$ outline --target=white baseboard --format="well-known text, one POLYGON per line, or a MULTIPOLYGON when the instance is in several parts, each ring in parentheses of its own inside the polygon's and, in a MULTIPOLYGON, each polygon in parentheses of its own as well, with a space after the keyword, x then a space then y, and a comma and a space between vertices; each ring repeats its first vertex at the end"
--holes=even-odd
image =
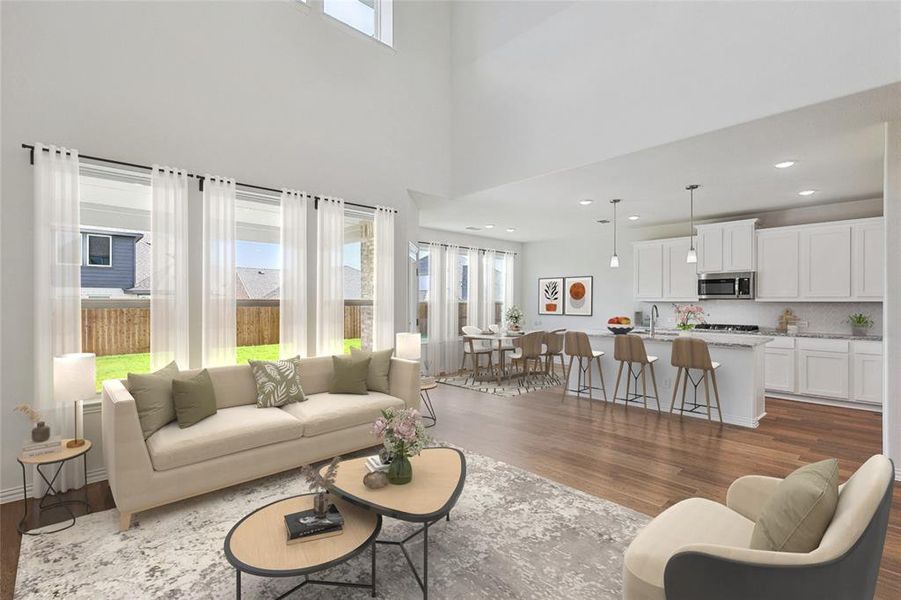
POLYGON ((795 401, 812 404, 816 404, 874 412, 882 412, 882 408, 880 405, 830 399, 818 397, 807 396, 803 396, 787 393, 772 391, 767 390, 765 394, 767 398, 795 401))
MULTIPOLYGON (((0 490, 0 504, 24 499, 21 485, 16 487, 0 490)), ((107 476, 104 466, 93 469, 89 469, 87 473, 87 480, 88 484, 106 480, 107 476)), ((26 493, 29 498, 32 497, 33 487, 30 482, 26 488, 26 493)))

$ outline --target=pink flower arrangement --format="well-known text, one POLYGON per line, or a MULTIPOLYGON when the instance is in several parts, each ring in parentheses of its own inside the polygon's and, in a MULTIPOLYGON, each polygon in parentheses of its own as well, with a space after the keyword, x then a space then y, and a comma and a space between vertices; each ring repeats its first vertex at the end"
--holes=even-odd
POLYGON ((371 431, 383 444, 388 453, 394 456, 410 456, 417 455, 431 441, 426 434, 419 411, 415 409, 408 409, 398 410, 390 408, 383 411, 381 416, 374 421, 371 431))
POLYGON ((705 323, 706 314, 703 308, 699 305, 688 304, 684 305, 674 304, 676 327, 681 330, 689 330, 693 328, 695 323, 705 323))

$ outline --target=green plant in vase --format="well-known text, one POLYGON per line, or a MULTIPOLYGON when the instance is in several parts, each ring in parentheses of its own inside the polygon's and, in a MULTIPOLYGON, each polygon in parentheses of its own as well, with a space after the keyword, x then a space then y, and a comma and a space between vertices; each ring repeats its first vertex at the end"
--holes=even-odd
POLYGON ((674 304, 675 318, 676 328, 683 332, 691 331, 695 326, 696 323, 705 323, 706 314, 703 308, 699 305, 694 305, 690 304, 682 305, 674 304))
POLYGON ((509 330, 514 331, 518 331, 521 327, 524 318, 524 314, 518 306, 514 305, 508 308, 505 313, 505 319, 509 330))
POLYGON ((382 411, 382 416, 378 417, 373 424, 372 429, 373 434, 382 442, 385 449, 390 458, 390 465, 388 473, 388 479, 391 484, 399 485, 409 483, 412 479, 412 465, 409 458, 418 454, 432 440, 426 435, 419 411, 415 409, 405 409, 399 410, 391 408, 382 411))
POLYGON ((850 314, 848 319, 852 327, 852 333, 856 336, 864 336, 868 334, 871 327, 873 327, 874 323, 873 319, 867 314, 859 313, 850 314))

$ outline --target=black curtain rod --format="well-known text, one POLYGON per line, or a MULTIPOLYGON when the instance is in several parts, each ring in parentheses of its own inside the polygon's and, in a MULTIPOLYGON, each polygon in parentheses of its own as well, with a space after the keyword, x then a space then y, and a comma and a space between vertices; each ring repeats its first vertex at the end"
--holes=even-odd
MULTIPOLYGON (((461 249, 470 250, 475 250, 479 252, 483 252, 492 251, 499 253, 518 255, 518 253, 509 251, 491 249, 474 247, 459 245, 454 245, 461 249)), ((438 245, 446 247, 453 245, 448 243, 439 242, 419 241, 418 244, 423 245, 438 245)))
MULTIPOLYGON (((85 154, 79 154, 79 158, 116 165, 147 170, 152 171, 153 167, 151 166, 98 157, 85 154)), ((240 187, 263 191, 278 193, 280 194, 283 190, 264 186, 236 182, 235 185, 240 187)), ((187 173, 187 177, 196 178, 199 182, 199 189, 203 192, 205 176, 191 173, 187 173)), ((34 145, 22 143, 22 148, 30 151, 30 164, 34 166, 34 153, 35 149, 34 145)), ((345 201, 344 204, 357 207, 375 210, 377 207, 345 201)), ((315 195, 309 196, 314 199, 314 208, 318 210, 318 203, 322 198, 315 195)), ((45 147, 42 150, 49 152, 49 148, 45 147)), ((391 210, 395 213, 399 212, 395 209, 391 210)))

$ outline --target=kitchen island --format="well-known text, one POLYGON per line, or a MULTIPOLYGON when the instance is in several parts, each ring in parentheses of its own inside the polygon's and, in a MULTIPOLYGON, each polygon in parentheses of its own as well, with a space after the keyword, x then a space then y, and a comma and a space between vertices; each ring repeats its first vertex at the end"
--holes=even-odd
MULTIPOLYGON (((706 334, 694 332, 690 335, 707 341, 712 361, 722 363, 717 370, 717 381, 719 389, 723 421, 730 424, 754 428, 765 414, 765 344, 773 339, 767 336, 740 334, 706 334)), ((678 336, 678 332, 666 331, 658 332, 653 336, 637 330, 633 333, 644 339, 647 355, 659 357, 655 364, 661 412, 669 412, 673 395, 673 387, 677 370, 671 366, 672 343, 678 336)), ((601 360, 608 399, 612 401, 618 366, 614 358, 614 335, 606 330, 589 330, 588 334, 593 349, 604 351, 605 355, 601 360)), ((568 383, 569 394, 575 394, 577 371, 574 367, 568 383)), ((627 370, 624 370, 618 398, 624 397, 627 370)), ((686 404, 693 399, 693 389, 689 383, 686 399, 686 404)), ((704 403, 704 391, 702 383, 698 390, 698 401, 704 403)), ((686 416, 708 418, 705 411, 701 413, 685 413, 686 416)), ((648 373, 648 393, 653 394, 651 379, 648 373)), ((630 404, 628 409, 645 410, 640 405, 630 404)), ((654 406, 653 400, 648 400, 649 409, 654 406)), ((680 389, 677 401, 682 397, 680 389)), ((712 385, 710 392, 713 399, 712 385)))

